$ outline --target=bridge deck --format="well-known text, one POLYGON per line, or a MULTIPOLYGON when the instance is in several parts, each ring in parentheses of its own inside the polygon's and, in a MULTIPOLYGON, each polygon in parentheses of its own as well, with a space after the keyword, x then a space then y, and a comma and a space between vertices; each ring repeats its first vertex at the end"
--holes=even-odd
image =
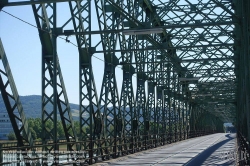
POLYGON ((95 164, 95 166, 118 165, 122 165, 126 166, 131 165, 144 165, 142 166, 149 165, 169 165, 173 166, 182 165, 190 166, 199 165, 235 165, 235 159, 234 155, 236 154, 235 146, 236 148, 236 134, 223 133, 214 134, 200 137, 198 138, 194 138, 171 144, 167 145, 141 152, 111 160, 100 163, 95 164))

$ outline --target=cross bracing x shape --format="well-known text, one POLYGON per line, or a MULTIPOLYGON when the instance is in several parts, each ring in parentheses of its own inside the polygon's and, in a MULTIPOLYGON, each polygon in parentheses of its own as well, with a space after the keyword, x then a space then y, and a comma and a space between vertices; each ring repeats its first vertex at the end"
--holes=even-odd
MULTIPOLYGON (((57 4, 52 0, 48 3, 38 4, 31 2, 42 45, 43 73, 42 77, 43 103, 43 124, 50 124, 54 127, 50 131, 43 125, 43 143, 50 139, 57 143, 57 109, 64 124, 65 135, 71 149, 75 146, 79 149, 86 149, 86 156, 92 158, 87 161, 92 165, 94 155, 102 155, 103 160, 126 153, 132 153, 140 149, 148 148, 147 143, 153 137, 155 147, 168 142, 173 142, 187 137, 190 130, 202 130, 206 124, 210 124, 213 131, 221 121, 233 120, 233 112, 235 108, 237 80, 235 64, 239 61, 235 54, 238 40, 235 36, 234 28, 239 24, 239 18, 234 13, 231 2, 220 0, 171 0, 164 2, 160 0, 133 0, 121 1, 105 0, 85 1, 69 1, 70 17, 59 29, 56 22, 57 4), (68 40, 69 35, 75 35, 79 54, 79 105, 80 133, 79 138, 82 142, 78 147, 76 134, 72 120, 65 87, 63 81, 56 49, 57 49, 56 39, 59 35, 66 35, 68 40), (92 57, 104 54, 104 72, 100 95, 98 97, 93 71, 92 57), (125 30, 140 30, 162 28, 162 33, 123 35, 125 30), (122 65, 123 75, 121 96, 119 96, 115 70, 122 65), (93 8, 97 18, 98 26, 93 32, 92 17, 93 8), (54 108, 49 111, 47 107, 50 102, 54 108), (136 90, 133 81, 132 76, 136 76, 136 90), (93 39, 94 34, 99 37, 93 39), (73 142, 68 138, 73 137, 73 142), (67 31, 68 26, 72 29, 67 31)), ((47 146, 48 150, 57 150, 57 146, 47 146)))

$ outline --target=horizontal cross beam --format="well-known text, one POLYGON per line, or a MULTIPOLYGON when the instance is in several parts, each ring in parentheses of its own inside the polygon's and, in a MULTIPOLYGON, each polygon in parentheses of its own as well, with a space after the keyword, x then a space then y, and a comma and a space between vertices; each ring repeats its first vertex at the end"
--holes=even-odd
MULTIPOLYGON (((0 0, 3 2, 0 2, 0 9, 1 7, 16 6, 30 5, 37 4, 52 3, 64 2, 68 2, 72 0, 37 0, 29 1, 13 2, 8 2, 8 0, 0 0)), ((76 1, 81 1, 79 0, 73 0, 76 1)))

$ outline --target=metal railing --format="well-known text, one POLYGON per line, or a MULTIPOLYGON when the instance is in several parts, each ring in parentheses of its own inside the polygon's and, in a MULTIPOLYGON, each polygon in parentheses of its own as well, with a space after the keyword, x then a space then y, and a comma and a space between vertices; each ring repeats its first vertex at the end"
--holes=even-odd
POLYGON ((35 142, 33 147, 27 146, 19 147, 16 142, 12 142, 0 143, 0 165, 9 166, 15 163, 20 166, 25 165, 25 162, 36 163, 43 163, 52 164, 56 158, 58 161, 59 165, 65 165, 75 163, 82 163, 91 164, 119 157, 138 152, 145 150, 150 149, 180 141, 191 138, 198 137, 210 134, 217 133, 213 130, 205 131, 206 130, 201 131, 180 132, 169 134, 169 133, 153 135, 127 136, 114 138, 100 139, 79 141, 74 145, 84 147, 85 144, 90 146, 87 148, 81 148, 81 151, 68 151, 67 145, 72 143, 65 140, 60 140, 56 143, 50 142, 44 146, 41 142, 35 142), (56 144, 58 147, 59 151, 43 151, 46 146, 49 147, 56 144), (113 142, 112 145, 107 144, 107 142, 113 142))

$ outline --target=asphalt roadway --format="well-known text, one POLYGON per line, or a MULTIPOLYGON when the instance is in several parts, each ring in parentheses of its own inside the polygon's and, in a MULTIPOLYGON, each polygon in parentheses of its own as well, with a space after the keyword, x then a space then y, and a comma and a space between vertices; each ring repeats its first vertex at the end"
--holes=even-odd
POLYGON ((194 138, 163 146, 157 148, 151 149, 122 157, 115 159, 106 161, 99 163, 94 164, 94 166, 115 166, 113 165, 122 166, 169 166, 182 166, 180 165, 189 166, 231 166, 235 165, 236 147, 236 134, 232 133, 216 133, 218 134, 213 134, 196 138, 194 138))

